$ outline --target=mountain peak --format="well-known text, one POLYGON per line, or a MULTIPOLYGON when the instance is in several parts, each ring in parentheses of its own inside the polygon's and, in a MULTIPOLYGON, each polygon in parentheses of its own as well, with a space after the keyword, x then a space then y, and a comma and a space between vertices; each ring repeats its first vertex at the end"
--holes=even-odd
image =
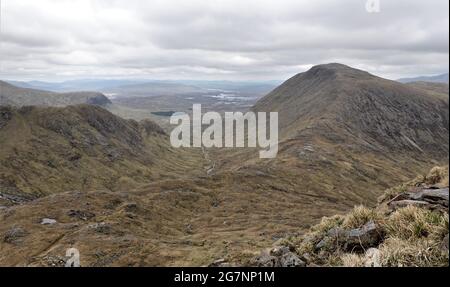
POLYGON ((335 76, 340 75, 344 76, 357 77, 363 77, 372 76, 368 72, 357 69, 343 64, 337 63, 330 63, 328 64, 316 65, 306 72, 305 74, 312 77, 335 76))

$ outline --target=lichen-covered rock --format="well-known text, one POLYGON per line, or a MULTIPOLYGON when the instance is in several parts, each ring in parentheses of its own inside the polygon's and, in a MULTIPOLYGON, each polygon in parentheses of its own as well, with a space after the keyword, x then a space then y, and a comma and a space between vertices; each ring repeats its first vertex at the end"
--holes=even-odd
POLYGON ((377 246, 382 240, 383 233, 373 221, 371 221, 360 228, 349 230, 345 230, 339 227, 329 230, 324 238, 315 246, 316 250, 332 250, 340 248, 346 251, 353 251, 357 252, 366 250, 368 248, 377 246))

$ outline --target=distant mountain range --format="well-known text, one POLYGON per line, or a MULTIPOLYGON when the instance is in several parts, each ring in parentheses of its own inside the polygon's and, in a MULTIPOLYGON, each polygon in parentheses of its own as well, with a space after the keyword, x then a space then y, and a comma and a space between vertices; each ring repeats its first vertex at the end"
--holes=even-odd
POLYGON ((23 88, 44 90, 56 92, 68 92, 91 91, 101 92, 109 94, 118 94, 118 96, 154 96, 177 95, 184 94, 188 95, 193 93, 196 94, 208 93, 212 90, 219 90, 259 95, 266 94, 276 87, 281 82, 277 81, 207 81, 185 80, 123 80, 101 79, 81 79, 59 82, 29 81, 7 81, 12 85, 23 88))
POLYGON ((111 104, 110 100, 103 94, 96 92, 77 92, 59 93, 35 89, 18 87, 2 81, 0 81, 0 106, 9 105, 18 107, 23 106, 49 106, 62 107, 70 105, 83 104, 90 104, 104 106, 111 104))
POLYGON ((444 83, 449 83, 449 74, 447 73, 443 74, 434 76, 423 76, 411 78, 406 78, 398 79, 397 81, 404 83, 419 82, 425 82, 444 83))

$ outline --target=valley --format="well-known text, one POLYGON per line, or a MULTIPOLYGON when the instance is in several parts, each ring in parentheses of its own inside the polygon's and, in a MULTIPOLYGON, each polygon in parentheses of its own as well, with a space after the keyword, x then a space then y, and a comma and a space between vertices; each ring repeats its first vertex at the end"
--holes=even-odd
MULTIPOLYGON (((425 83, 404 84, 380 78, 363 71, 339 64, 318 65, 288 80, 276 88, 262 91, 204 91, 202 87, 177 94, 142 95, 142 83, 129 89, 130 95, 122 88, 108 92, 124 95, 111 98, 104 104, 76 101, 67 105, 46 101, 29 108, 28 97, 24 105, 9 101, 0 108, 0 266, 63 266, 65 250, 71 247, 79 248, 82 266, 207 266, 220 259, 244 265, 261 250, 285 238, 301 236, 324 217, 347 213, 356 205, 376 206, 377 198, 387 189, 412 179, 435 166, 448 164, 449 146, 449 130, 448 85, 425 83), (201 103, 206 111, 252 111, 279 112, 279 153, 275 159, 259 159, 259 149, 172 148, 169 141, 168 112, 191 112, 192 103, 201 103), (52 224, 43 224, 44 219, 51 219, 52 224)), ((1 86, 0 96, 14 88, 1 86)))

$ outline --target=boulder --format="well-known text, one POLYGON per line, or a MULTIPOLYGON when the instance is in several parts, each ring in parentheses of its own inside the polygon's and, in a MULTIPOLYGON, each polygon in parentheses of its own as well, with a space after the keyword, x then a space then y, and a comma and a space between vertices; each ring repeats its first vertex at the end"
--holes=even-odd
POLYGON ((288 252, 284 254, 279 258, 279 265, 282 267, 306 267, 306 263, 300 259, 297 255, 291 252, 288 252))
POLYGON ((408 192, 402 193, 397 196, 388 203, 389 207, 395 210, 407 206, 412 205, 416 206, 431 209, 433 210, 437 209, 439 210, 448 211, 449 203, 449 188, 434 189, 418 188, 414 188, 408 192))
POLYGON ((367 249, 371 247, 375 247, 379 245, 383 238, 382 233, 376 224, 372 220, 360 228, 348 231, 345 239, 344 248, 347 251, 362 251, 367 249))
POLYGON ((363 251, 371 247, 375 247, 379 245, 383 238, 383 234, 377 225, 372 221, 371 221, 360 228, 349 230, 345 230, 339 227, 329 230, 324 238, 315 246, 316 250, 333 250, 339 247, 346 251, 350 252, 354 251, 359 252, 363 251))
POLYGON ((306 263, 298 257, 295 253, 291 252, 289 248, 284 246, 277 246, 268 251, 263 251, 260 255, 256 257, 251 261, 251 265, 257 267, 305 267, 306 263))
POLYGON ((256 257, 251 260, 250 265, 254 267, 280 267, 278 258, 274 256, 272 256, 266 252, 262 252, 259 256, 256 257))
POLYGON ((47 218, 43 218, 41 222, 41 225, 53 225, 57 223, 58 222, 54 219, 47 218))

